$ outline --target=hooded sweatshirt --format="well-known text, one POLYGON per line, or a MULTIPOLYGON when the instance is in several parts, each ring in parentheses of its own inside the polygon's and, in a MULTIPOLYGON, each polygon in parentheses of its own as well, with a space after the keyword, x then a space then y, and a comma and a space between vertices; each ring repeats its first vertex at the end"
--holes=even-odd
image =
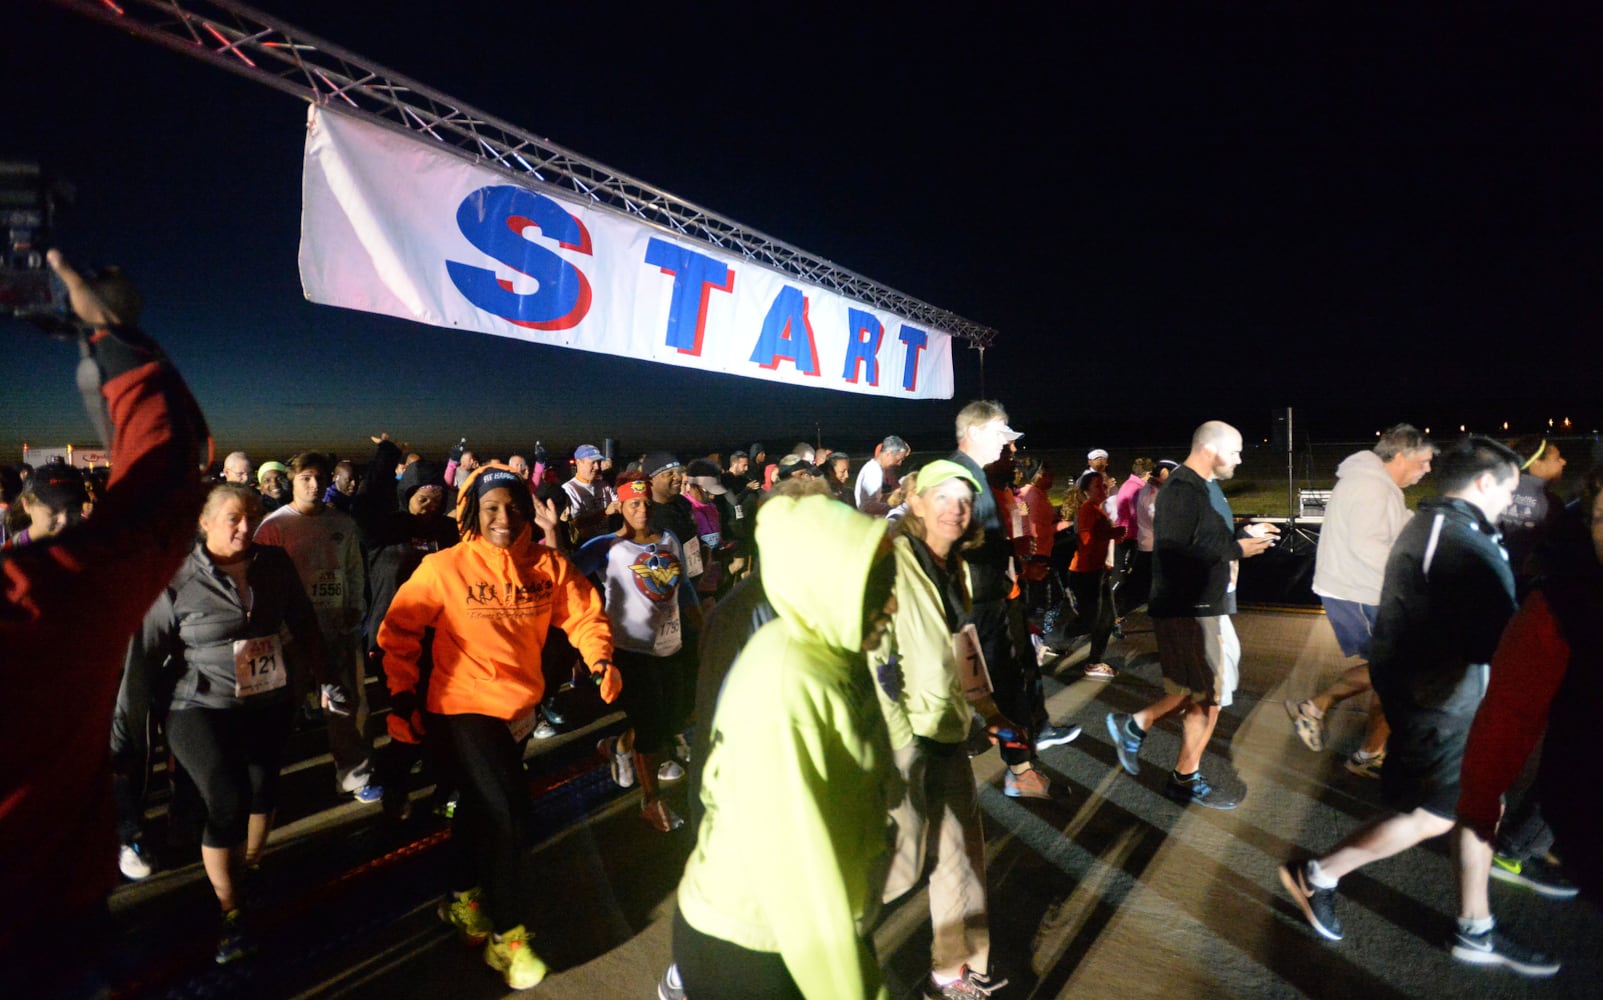
POLYGON ((1395 484, 1379 456, 1369 449, 1349 455, 1337 468, 1337 482, 1328 503, 1318 545, 1312 590, 1318 595, 1369 605, 1379 605, 1386 562, 1394 541, 1412 515, 1405 503, 1403 491, 1395 484))
POLYGON ((862 941, 882 891, 892 834, 887 812, 898 788, 884 721, 862 650, 865 582, 886 530, 886 522, 864 516, 828 497, 772 498, 760 508, 756 532, 767 598, 779 616, 754 634, 726 678, 714 718, 700 795, 705 813, 677 895, 682 916, 696 930, 747 949, 779 954, 803 995, 811 1000, 886 997, 873 956, 862 941))
POLYGON ((900 749, 917 736, 945 744, 961 743, 968 735, 972 711, 961 687, 953 635, 971 611, 967 566, 955 550, 943 569, 922 541, 903 535, 896 537, 893 548, 897 564, 895 592, 898 606, 887 638, 868 656, 878 682, 877 691, 886 717, 892 748, 900 749))
POLYGON ((613 645, 600 594, 564 556, 534 542, 528 527, 504 550, 478 536, 426 557, 396 593, 378 633, 389 692, 416 691, 424 629, 435 629, 432 647, 433 672, 428 685, 427 710, 440 714, 481 714, 508 721, 528 717, 544 695, 540 655, 550 627, 562 628, 589 666, 612 656, 613 645))

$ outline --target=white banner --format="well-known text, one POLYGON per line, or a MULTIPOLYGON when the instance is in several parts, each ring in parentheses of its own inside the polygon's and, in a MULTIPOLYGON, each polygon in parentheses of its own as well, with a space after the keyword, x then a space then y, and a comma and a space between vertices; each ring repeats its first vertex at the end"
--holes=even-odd
POLYGON ((308 300, 459 329, 760 379, 896 398, 951 398, 951 335, 661 230, 544 190, 514 185, 505 176, 376 125, 313 106, 310 110, 304 167, 300 273, 308 300))

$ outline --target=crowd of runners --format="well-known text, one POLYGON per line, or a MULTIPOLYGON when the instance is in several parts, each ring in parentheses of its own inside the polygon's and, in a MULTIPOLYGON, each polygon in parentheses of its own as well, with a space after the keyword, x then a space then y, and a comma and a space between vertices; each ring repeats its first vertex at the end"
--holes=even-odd
MULTIPOLYGON (((991 962, 984 836, 971 757, 998 749, 1004 795, 1024 800, 1067 796, 1036 763, 1041 750, 1074 742, 1081 727, 1047 716, 1042 668, 1085 643, 1084 677, 1116 683, 1106 652, 1142 608, 1155 630, 1164 689, 1149 706, 1103 720, 1123 770, 1137 775, 1146 734, 1171 715, 1182 733, 1165 792, 1184 807, 1233 810, 1246 793, 1211 782, 1202 769, 1216 722, 1237 691, 1240 645, 1233 627, 1239 566, 1280 543, 1276 524, 1238 522, 1222 489, 1243 458, 1240 431, 1218 420, 1196 426, 1186 455, 1137 457, 1121 482, 1097 448, 1061 497, 1050 465, 1023 450, 1001 404, 978 400, 957 411, 951 454, 912 465, 909 443, 892 434, 862 457, 800 443, 775 456, 759 444, 691 459, 662 450, 624 457, 588 443, 562 454, 478 454, 466 438, 445 455, 423 456, 377 432, 353 459, 306 451, 278 462, 232 452, 203 483, 205 424, 182 382, 137 323, 137 301, 115 274, 90 283, 57 261, 83 320, 114 459, 110 479, 88 480, 67 466, 0 470, 5 529, 7 713, 0 738, 16 768, 0 801, 3 834, 6 887, 50 899, 56 927, 102 909, 113 850, 128 880, 152 873, 141 830, 153 745, 166 745, 202 819, 200 857, 218 902, 217 963, 246 959, 255 948, 240 886, 263 861, 288 737, 295 726, 326 725, 337 792, 405 818, 417 764, 453 799, 453 864, 438 913, 513 988, 533 987, 547 972, 527 934, 539 896, 522 766, 526 744, 565 727, 555 692, 576 683, 623 710, 627 728, 597 747, 618 786, 639 789, 643 837, 690 826, 696 840, 680 882, 662 998, 884 996, 870 934, 880 909, 927 880, 933 940, 925 997, 992 997, 1009 981, 991 962), (689 817, 674 812, 660 786, 690 780, 689 817), (90 601, 101 612, 82 630, 57 625, 90 601), (71 753, 28 757, 46 733, 71 753), (44 681, 19 666, 70 663, 44 681), (374 739, 369 712, 387 708, 383 737, 374 739), (70 710, 51 700, 55 684, 75 692, 70 710)), ((1489 912, 1489 877, 1557 898, 1598 893, 1602 803, 1582 739, 1603 701, 1603 472, 1593 471, 1568 507, 1556 492, 1567 461, 1553 441, 1468 438, 1440 447, 1402 423, 1341 463, 1319 540, 1313 585, 1349 667, 1330 688, 1285 704, 1290 727, 1311 752, 1326 749, 1331 706, 1367 693, 1370 722, 1346 769, 1379 782, 1386 809, 1319 856, 1287 858, 1279 879, 1315 933, 1340 941, 1339 879, 1361 866, 1445 833, 1454 838, 1459 914, 1453 957, 1548 976, 1559 963, 1502 936, 1489 912), (1409 507, 1404 492, 1429 474, 1438 494, 1409 507)), ((0 955, 34 969, 52 949, 36 921, 3 920, 0 955)))

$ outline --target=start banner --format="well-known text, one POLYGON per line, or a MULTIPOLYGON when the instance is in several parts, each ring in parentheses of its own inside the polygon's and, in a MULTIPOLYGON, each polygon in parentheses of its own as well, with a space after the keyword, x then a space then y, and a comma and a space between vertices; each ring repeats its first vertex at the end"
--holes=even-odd
POLYGON ((304 162, 300 274, 308 300, 456 329, 785 383, 906 399, 947 399, 953 395, 951 335, 690 240, 545 188, 515 184, 503 175, 374 124, 314 106, 310 110, 304 162))

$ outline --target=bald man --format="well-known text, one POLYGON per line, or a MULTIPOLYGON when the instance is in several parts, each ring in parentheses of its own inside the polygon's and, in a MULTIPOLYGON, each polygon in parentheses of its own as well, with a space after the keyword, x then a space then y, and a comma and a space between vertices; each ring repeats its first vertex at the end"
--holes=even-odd
POLYGON ((1263 523, 1238 529, 1219 482, 1230 478, 1241 461, 1242 437, 1237 428, 1220 421, 1208 421, 1194 431, 1189 456, 1157 494, 1154 515, 1154 571, 1149 613, 1154 622, 1163 677, 1164 696, 1132 715, 1110 713, 1105 720, 1122 767, 1131 775, 1139 775, 1138 753, 1148 730, 1161 718, 1176 711, 1182 714, 1182 744, 1165 792, 1176 801, 1224 811, 1235 808, 1240 798, 1210 785, 1200 772, 1201 758, 1222 709, 1231 703, 1238 678, 1240 647, 1230 617, 1235 611, 1236 563, 1257 555, 1273 545, 1278 528, 1263 523))

